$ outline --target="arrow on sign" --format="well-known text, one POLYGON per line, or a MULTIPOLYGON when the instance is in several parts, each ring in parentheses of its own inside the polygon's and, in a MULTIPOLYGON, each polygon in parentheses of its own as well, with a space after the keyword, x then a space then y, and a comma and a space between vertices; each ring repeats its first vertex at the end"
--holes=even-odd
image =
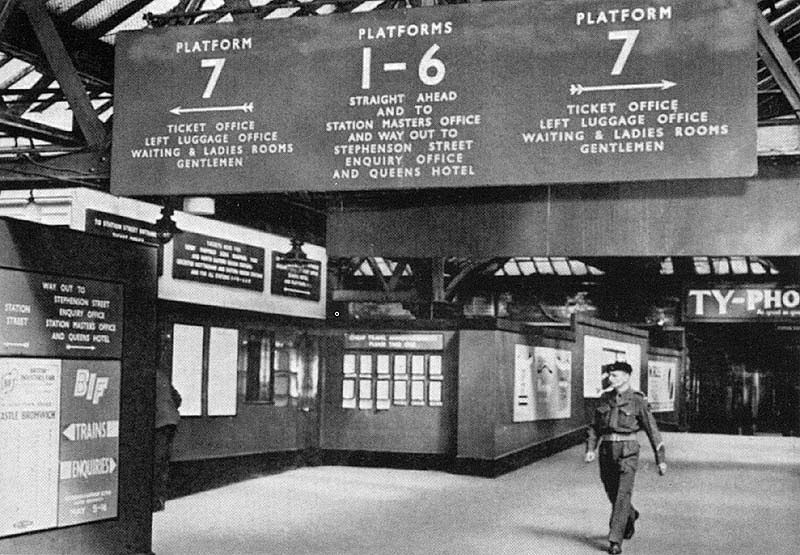
POLYGON ((186 108, 179 106, 170 110, 170 113, 177 115, 181 115, 187 113, 202 112, 225 111, 234 111, 253 112, 253 103, 251 102, 236 106, 226 106, 208 107, 186 108))
POLYGON ((665 90, 675 86, 677 83, 662 79, 659 83, 628 84, 620 85, 590 86, 586 86, 579 84, 572 84, 570 87, 570 95, 579 95, 585 92, 617 90, 646 89, 656 89, 665 90))
POLYGON ((68 350, 73 349, 94 350, 97 348, 94 346, 71 345, 66 345, 66 349, 68 350))

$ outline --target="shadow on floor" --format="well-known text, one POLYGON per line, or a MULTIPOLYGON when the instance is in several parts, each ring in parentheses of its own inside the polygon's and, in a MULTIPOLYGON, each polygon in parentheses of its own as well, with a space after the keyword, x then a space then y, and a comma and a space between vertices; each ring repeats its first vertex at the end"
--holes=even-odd
POLYGON ((564 540, 589 547, 601 551, 606 551, 608 547, 608 540, 606 536, 586 536, 582 531, 560 530, 550 528, 531 526, 519 527, 519 531, 529 534, 536 537, 545 537, 560 540, 564 540))

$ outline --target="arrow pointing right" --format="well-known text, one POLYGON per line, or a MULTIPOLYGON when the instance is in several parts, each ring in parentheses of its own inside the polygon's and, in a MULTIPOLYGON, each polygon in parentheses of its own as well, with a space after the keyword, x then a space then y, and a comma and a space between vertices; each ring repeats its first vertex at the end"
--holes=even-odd
POLYGON ((677 83, 663 79, 657 83, 632 84, 612 85, 586 86, 579 84, 572 84, 570 87, 570 95, 579 95, 585 92, 617 90, 648 89, 656 89, 665 90, 674 87, 677 83))

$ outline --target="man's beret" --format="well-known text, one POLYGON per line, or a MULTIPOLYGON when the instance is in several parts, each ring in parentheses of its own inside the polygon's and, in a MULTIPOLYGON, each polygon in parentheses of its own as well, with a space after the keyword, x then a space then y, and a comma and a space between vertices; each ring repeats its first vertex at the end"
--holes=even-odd
POLYGON ((632 369, 631 365, 626 362, 620 361, 615 362, 604 366, 604 370, 609 372, 616 371, 622 371, 630 374, 632 373, 632 369))

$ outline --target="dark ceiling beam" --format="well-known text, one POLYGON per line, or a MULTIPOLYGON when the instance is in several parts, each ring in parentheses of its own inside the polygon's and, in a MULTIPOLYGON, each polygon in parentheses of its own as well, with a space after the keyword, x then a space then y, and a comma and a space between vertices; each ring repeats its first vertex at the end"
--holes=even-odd
POLYGON ((105 35, 132 16, 149 4, 153 0, 132 0, 115 13, 104 20, 98 25, 84 32, 89 37, 96 40, 105 35))
POLYGON ((4 28, 8 20, 10 15, 16 7, 17 1, 19 0, 0 0, 0 31, 4 28))
MULTIPOLYGON (((114 59, 113 45, 97 40, 88 40, 82 31, 69 26, 56 18, 53 21, 64 45, 71 54, 75 66, 82 78, 87 84, 101 87, 108 91, 112 90, 114 59)), ((17 58, 38 68, 47 67, 47 63, 33 28, 24 13, 19 9, 10 14, 6 28, 0 30, 0 49, 10 56, 17 58)))
POLYGON ((51 143, 69 146, 78 146, 82 145, 82 141, 73 134, 69 132, 48 126, 43 125, 23 118, 17 115, 6 112, 0 112, 0 130, 12 135, 26 137, 46 141, 51 143))
POLYGON ((43 3, 38 0, 20 0, 20 6, 25 12, 31 22, 51 71, 56 78, 67 99, 77 123, 89 147, 95 149, 104 147, 107 142, 106 132, 88 98, 87 93, 65 46, 61 40, 55 25, 43 3))
POLYGON ((0 184, 5 188, 16 182, 40 187, 57 186, 66 183, 96 187, 103 181, 107 181, 109 177, 109 167, 108 158, 99 156, 95 153, 77 152, 64 155, 44 158, 37 160, 28 155, 22 155, 15 161, 4 161, 0 166, 0 184))
MULTIPOLYGON (((230 14, 234 19, 241 18, 250 19, 254 17, 263 18, 277 9, 286 8, 301 8, 297 14, 310 15, 316 15, 316 10, 325 5, 332 5, 336 7, 338 12, 348 12, 364 2, 356 0, 284 0, 277 2, 260 6, 247 6, 243 8, 225 7, 209 10, 199 10, 194 6, 189 6, 184 12, 175 10, 162 14, 148 14, 146 20, 155 27, 192 23, 196 17, 206 16, 196 23, 204 24, 214 22, 226 15, 230 14)), ((395 3, 391 0, 384 0, 376 9, 384 8, 388 9, 393 7, 395 3)))
MULTIPOLYGON (((38 96, 39 95, 27 93, 21 93, 16 101, 11 102, 11 106, 7 110, 7 112, 16 115, 21 115, 27 111, 33 104, 37 102, 38 96)), ((35 87, 43 85, 46 86, 53 78, 42 73, 37 80, 32 86, 35 87)))
POLYGON ((790 105, 796 116, 800 111, 800 72, 775 31, 763 14, 757 13, 758 29, 758 53, 764 63, 772 74, 790 105))
POLYGON ((67 22, 72 23, 83 15, 103 1, 101 0, 83 0, 59 15, 60 19, 67 22))

